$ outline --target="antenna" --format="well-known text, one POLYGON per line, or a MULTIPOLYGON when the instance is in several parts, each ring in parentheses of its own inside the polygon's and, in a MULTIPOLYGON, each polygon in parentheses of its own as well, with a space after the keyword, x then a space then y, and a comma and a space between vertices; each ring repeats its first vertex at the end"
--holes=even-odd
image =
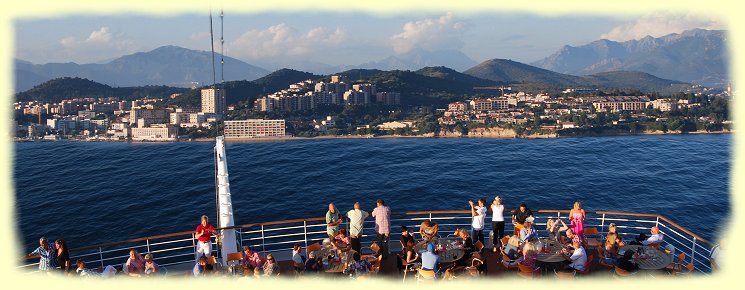
POLYGON ((215 59, 214 50, 214 42, 213 27, 211 9, 210 10, 210 18, 209 16, 210 22, 210 31, 211 47, 212 59, 212 63, 213 81, 212 88, 215 88, 216 80, 215 64, 214 63, 215 59))

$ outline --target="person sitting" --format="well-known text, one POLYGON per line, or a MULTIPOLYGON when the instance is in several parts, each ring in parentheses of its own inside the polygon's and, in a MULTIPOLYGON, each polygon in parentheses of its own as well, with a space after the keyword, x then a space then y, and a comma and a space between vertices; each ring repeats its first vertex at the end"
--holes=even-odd
POLYGON ((440 257, 436 254, 434 253, 434 249, 435 249, 434 245, 428 242, 427 246, 427 250, 426 252, 422 254, 421 259, 422 257, 422 264, 421 268, 424 270, 430 270, 436 272, 434 273, 438 273, 438 265, 440 257))
POLYGON ((711 251, 709 258, 711 266, 713 271, 719 271, 725 263, 723 256, 725 256, 723 253, 727 247, 726 244, 727 243, 725 239, 721 239, 718 245, 714 246, 711 251))
POLYGON ((301 273, 304 268, 306 258, 302 254, 302 249, 300 244, 298 243, 293 244, 292 257, 291 259, 293 264, 293 268, 297 271, 301 273))
POLYGON ((372 270, 372 264, 366 260, 360 260, 360 253, 353 253, 353 260, 354 262, 349 265, 343 272, 345 274, 355 276, 355 277, 367 274, 369 272, 372 270))
POLYGON ((409 232, 407 227, 405 226, 401 226, 401 233, 400 242, 402 250, 402 255, 405 255, 404 250, 409 241, 411 241, 415 244, 414 238, 412 234, 409 232))
POLYGON ((657 226, 653 226, 650 230, 651 234, 652 235, 648 237, 643 233, 641 233, 636 239, 636 240, 631 242, 630 244, 635 245, 643 245, 647 246, 652 245, 659 245, 662 243, 663 239, 663 234, 662 234, 657 226))
POLYGON ((307 260, 305 263, 304 268, 306 273, 318 272, 319 271, 323 268, 322 260, 321 259, 317 259, 316 254, 315 252, 310 252, 307 260))
MULTIPOLYGON (((511 260, 513 260, 513 261, 517 259, 519 254, 519 249, 520 239, 518 236, 514 235, 509 238, 509 239, 503 250, 505 255, 511 260)), ((505 266, 509 265, 506 260, 502 262, 505 266)))
POLYGON ((263 266, 263 276, 269 277, 270 276, 278 276, 280 273, 280 268, 278 264, 276 262, 272 254, 271 253, 267 255, 265 264, 263 266))
POLYGON ((199 259, 193 270, 193 275, 194 277, 205 276, 209 274, 209 268, 213 267, 207 263, 207 257, 203 254, 199 259))
POLYGON ((83 259, 79 259, 76 261, 77 267, 76 272, 82 277, 87 277, 85 278, 94 277, 101 277, 105 278, 109 277, 113 277, 117 272, 116 268, 110 265, 108 265, 104 268, 102 272, 99 272, 95 270, 86 268, 86 264, 83 259))
POLYGON ((145 262, 145 267, 144 274, 149 275, 153 274, 158 272, 158 264, 153 260, 153 256, 151 253, 147 253, 144 258, 145 262))
POLYGON ((606 235, 605 247, 607 251, 610 251, 613 256, 617 256, 618 255, 618 251, 620 247, 624 246, 624 242, 618 236, 616 232, 611 232, 610 230, 607 236, 606 235))
POLYGON ((456 265, 463 266, 469 266, 470 264, 469 262, 475 251, 475 246, 474 248, 473 242, 469 235, 467 230, 461 228, 457 228, 454 233, 455 236, 459 237, 463 240, 455 242, 463 246, 464 254, 460 259, 455 262, 456 265))
POLYGON ((255 268, 261 268, 266 260, 261 257, 258 253, 254 251, 248 246, 243 246, 243 257, 240 263, 246 273, 247 272, 252 270, 255 268))
POLYGON ((566 244, 567 246, 571 246, 574 242, 578 242, 581 244, 583 244, 582 238, 581 236, 574 233, 572 229, 567 229, 565 232, 566 235, 568 239, 567 238, 566 244))
POLYGON ((623 256, 619 258, 616 262, 616 266, 620 268, 629 272, 633 272, 637 270, 639 268, 637 264, 633 262, 633 257, 634 251, 628 250, 624 252, 623 256))
POLYGON ((562 251, 561 255, 566 259, 567 263, 564 270, 566 271, 570 271, 574 270, 579 271, 585 271, 585 265, 587 262, 587 255, 585 250, 582 246, 581 243, 576 240, 574 240, 571 247, 567 248, 562 251), (567 256, 569 252, 571 252, 571 256, 567 256))
POLYGON ((557 240, 561 233, 561 232, 565 231, 569 228, 564 222, 561 218, 554 219, 550 218, 547 221, 546 225, 546 229, 548 233, 548 238, 551 240, 557 240))
POLYGON ((130 249, 130 254, 125 264, 126 269, 129 276, 136 277, 141 277, 145 270, 145 261, 142 256, 138 253, 136 249, 130 249))
POLYGON ((606 265, 615 265, 616 263, 617 255, 614 249, 614 248, 613 244, 610 244, 606 243, 605 245, 605 249, 603 252, 603 256, 601 257, 606 265))
POLYGON ((537 233, 533 227, 532 225, 533 223, 533 219, 534 218, 530 217, 528 218, 527 218, 523 225, 523 227, 520 231, 520 237, 521 243, 525 244, 524 243, 533 241, 537 239, 537 233))
POLYGON ((433 238, 437 237, 438 235, 438 225, 435 223, 428 220, 425 220, 420 226, 420 234, 424 242, 429 242, 433 240, 433 238))
POLYGON ((537 252, 534 243, 525 243, 521 251, 522 255, 511 261, 504 261, 503 264, 505 267, 514 266, 519 263, 532 268, 536 268, 537 252))
POLYGON ((338 232, 338 233, 334 238, 334 240, 332 244, 335 249, 343 251, 348 251, 350 248, 350 239, 347 235, 346 230, 342 228, 338 232))

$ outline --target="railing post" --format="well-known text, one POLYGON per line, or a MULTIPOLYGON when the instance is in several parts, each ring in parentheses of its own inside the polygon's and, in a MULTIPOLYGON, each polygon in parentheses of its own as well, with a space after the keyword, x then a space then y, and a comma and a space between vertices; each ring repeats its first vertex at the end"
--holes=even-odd
POLYGON ((308 243, 307 230, 307 221, 305 220, 303 220, 304 239, 304 240, 306 251, 307 252, 308 243))
POLYGON ((605 214, 606 213, 603 213, 601 219, 601 227, 600 232, 602 235, 603 230, 604 230, 605 214))
POLYGON ((239 241, 240 251, 242 252, 243 247, 242 242, 243 241, 242 234, 242 230, 238 230, 239 237, 239 241))
POLYGON ((197 252, 195 239, 195 233, 190 234, 192 235, 193 252, 194 253, 195 261, 198 261, 199 256, 198 258, 197 252))
POLYGON ((262 223, 261 228, 262 245, 262 252, 263 252, 267 251, 265 249, 265 237, 264 230, 264 226, 262 223))
POLYGON ((694 260, 695 255, 696 251, 695 252, 697 241, 696 243, 697 239, 694 235, 693 240, 693 242, 691 250, 691 262, 695 261, 694 260))
POLYGON ((150 253, 151 252, 150 248, 149 239, 147 239, 146 242, 147 253, 150 253))
POLYGON ((102 250, 101 247, 98 247, 99 251, 99 256, 101 267, 103 268, 104 266, 102 254, 102 250))

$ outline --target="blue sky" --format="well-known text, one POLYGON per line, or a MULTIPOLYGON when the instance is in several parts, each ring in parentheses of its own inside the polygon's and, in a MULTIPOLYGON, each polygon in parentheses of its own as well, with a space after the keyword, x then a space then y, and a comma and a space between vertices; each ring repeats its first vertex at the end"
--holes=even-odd
MULTIPOLYGON (((584 15, 544 16, 527 13, 501 13, 461 14, 448 12, 414 13, 384 15, 361 12, 352 13, 318 12, 288 12, 242 13, 232 14, 227 10, 225 21, 226 54, 250 63, 278 61, 305 61, 336 65, 355 65, 381 59, 419 47, 430 50, 452 49, 461 51, 477 62, 495 58, 505 58, 527 63, 543 58, 555 52, 564 45, 582 45, 601 38, 616 40, 637 39, 647 35, 660 36, 693 28, 724 29, 720 23, 700 15, 657 13, 621 17, 604 15, 590 16, 584 15)), ((171 16, 158 16, 135 14, 100 16, 69 15, 57 18, 15 19, 15 57, 35 63, 62 62, 92 63, 102 62, 140 51, 148 51, 164 45, 175 45, 198 50, 209 50, 209 33, 208 11, 202 14, 183 14, 171 16)), ((213 11, 216 39, 219 40, 219 12, 213 11)))

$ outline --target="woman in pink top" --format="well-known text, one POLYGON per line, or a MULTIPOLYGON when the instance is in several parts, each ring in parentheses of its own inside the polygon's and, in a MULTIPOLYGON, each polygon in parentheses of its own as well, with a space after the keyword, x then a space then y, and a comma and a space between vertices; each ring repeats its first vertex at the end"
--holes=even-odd
POLYGON ((580 237, 584 237, 584 230, 585 212, 580 202, 576 201, 572 210, 571 209, 569 214, 570 222, 570 227, 574 233, 580 236, 580 237))

